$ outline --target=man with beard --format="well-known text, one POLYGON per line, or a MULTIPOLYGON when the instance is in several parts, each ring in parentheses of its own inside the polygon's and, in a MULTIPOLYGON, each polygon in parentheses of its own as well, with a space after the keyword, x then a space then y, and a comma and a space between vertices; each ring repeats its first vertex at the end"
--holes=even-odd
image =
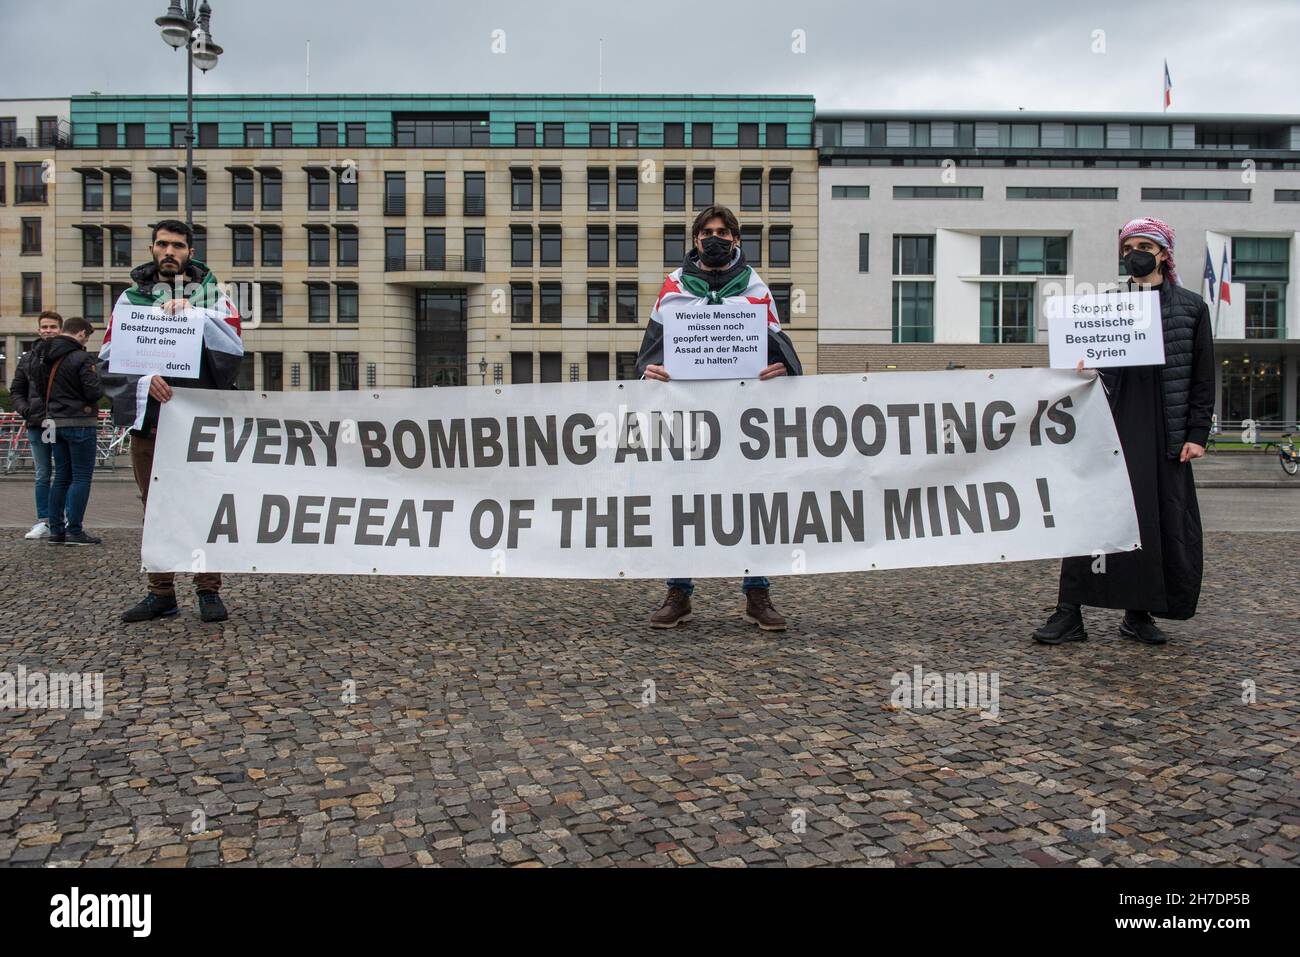
MULTIPOLYGON (((739 304, 766 304, 768 312, 768 357, 774 360, 759 374, 760 381, 803 372, 791 339, 782 331, 770 290, 748 263, 740 246, 741 229, 734 212, 723 206, 709 206, 697 216, 692 227, 692 247, 680 267, 666 278, 646 329, 636 366, 645 380, 670 381, 664 363, 664 338, 661 307, 718 304, 730 301, 739 304)), ((786 620, 771 603, 769 579, 761 577, 745 577, 741 586, 746 599, 744 618, 764 630, 777 631, 786 629, 786 620)), ((668 590, 661 607, 649 618, 651 627, 671 628, 692 618, 691 598, 694 588, 692 579, 669 579, 668 590)))
MULTIPOLYGON (((131 450, 133 470, 146 509, 160 405, 171 399, 174 388, 233 389, 243 353, 239 315, 230 299, 222 292, 213 273, 204 264, 191 258, 193 230, 185 223, 166 219, 155 226, 151 245, 152 261, 131 270, 134 285, 123 292, 113 310, 160 305, 167 313, 200 310, 204 317, 198 378, 174 378, 158 374, 137 376, 113 373, 111 357, 112 324, 111 320, 100 355, 104 385, 111 398, 115 424, 131 426, 131 450)), ((178 614, 173 573, 149 573, 147 597, 121 615, 123 621, 134 623, 178 614)), ((199 572, 194 577, 201 619, 206 622, 224 621, 229 616, 219 595, 221 575, 199 572)))
POLYGON ((1084 605, 1126 610, 1118 629, 1123 636, 1153 646, 1168 640, 1152 616, 1185 621, 1195 615, 1203 569, 1202 529, 1190 462, 1203 456, 1213 413, 1215 373, 1209 311, 1202 297, 1180 286, 1174 260, 1174 230, 1160 220, 1144 218, 1129 222, 1120 233, 1120 250, 1129 274, 1129 290, 1155 290, 1159 293, 1165 357, 1163 366, 1131 366, 1099 370, 1106 389, 1129 474, 1141 537, 1141 549, 1097 558, 1082 556, 1063 560, 1057 610, 1032 636, 1039 643, 1056 644, 1087 639, 1080 606, 1084 605))

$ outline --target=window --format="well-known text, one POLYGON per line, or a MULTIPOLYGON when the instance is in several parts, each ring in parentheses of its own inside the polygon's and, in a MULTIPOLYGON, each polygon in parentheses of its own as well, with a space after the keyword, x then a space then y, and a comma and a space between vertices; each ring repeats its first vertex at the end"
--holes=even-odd
POLYGON ((308 288, 308 321, 312 323, 328 323, 330 318, 330 291, 327 283, 309 283, 308 288))
POLYGON ((587 231, 587 258, 589 266, 607 266, 609 262, 609 232, 608 227, 600 226, 590 226, 587 231))
POLYGON ((757 148, 759 145, 759 131, 758 124, 754 123, 738 123, 737 140, 737 145, 741 148, 757 148))
POLYGON ((869 271, 869 253, 870 249, 868 233, 859 233, 858 238, 858 272, 865 273, 869 271))
POLYGON ((617 225, 616 230, 616 265, 621 266, 635 266, 638 262, 638 227, 634 225, 617 225))
POLYGON ((529 352, 511 352, 511 381, 515 384, 524 384, 533 382, 533 354, 529 352))
POLYGON ((347 283, 339 283, 336 288, 338 323, 355 323, 359 322, 359 299, 358 288, 355 284, 347 283))
POLYGON ((928 122, 908 122, 909 141, 908 145, 912 147, 929 147, 931 144, 931 124, 928 122))
POLYGON ((1289 238, 1234 237, 1232 241, 1232 280, 1245 284, 1245 338, 1250 339, 1280 339, 1286 336, 1285 308, 1290 271, 1289 238))
POLYGON ((589 140, 591 148, 606 148, 610 146, 610 123, 593 123, 589 125, 589 140))
POLYGON ((511 168, 511 210, 531 210, 533 206, 533 177, 531 169, 517 168, 511 168))
POLYGON ((1192 201, 1250 202, 1251 189, 1215 188, 1152 188, 1144 187, 1141 191, 1142 200, 1192 201))
MULTIPOLYGON (((341 167, 335 167, 336 183, 336 201, 338 210, 358 210, 359 196, 359 190, 357 170, 355 164, 346 164, 341 167)), ((402 201, 404 210, 405 199, 404 182, 403 178, 402 201)))
POLYGON ((788 211, 791 207, 791 177, 792 171, 788 169, 772 169, 769 173, 769 205, 772 210, 781 211, 788 211))
POLYGON ((1300 202, 1300 189, 1293 189, 1279 188, 1274 190, 1274 202, 1300 202))
MULTIPOLYGON (((665 123, 663 129, 663 145, 667 148, 683 148, 685 145, 685 123, 665 123)), ((606 355, 606 363, 609 359, 606 355)))
POLYGON ((308 210, 328 210, 330 206, 330 187, 328 170, 319 168, 311 168, 307 170, 308 184, 308 210))
POLYGON ((431 215, 441 216, 445 215, 446 201, 446 177, 444 172, 425 172, 424 179, 424 212, 426 216, 431 215))
POLYGON ((1166 125, 1134 125, 1130 128, 1130 148, 1153 149, 1166 149, 1170 148, 1171 127, 1166 125))
MULTIPOLYGON (((975 144, 975 124, 970 122, 959 122, 953 124, 954 141, 953 146, 960 148, 973 148, 975 144)), ((881 130, 881 143, 872 145, 884 145, 884 130, 881 130)), ((884 124, 872 124, 882 126, 884 124)))
POLYGON ((1065 275, 1066 269, 1067 237, 1005 236, 982 236, 981 241, 981 275, 1065 275))
POLYGON ((523 148, 532 148, 536 146, 536 127, 535 123, 515 123, 515 146, 523 148))
POLYGON ((587 175, 587 204, 589 210, 609 210, 609 169, 589 168, 587 175))
POLYGON ((328 266, 330 262, 330 241, 328 227, 324 226, 308 227, 308 266, 328 266))
POLYGON ((400 171, 384 171, 384 215, 405 215, 406 209, 406 196, 405 173, 400 171))
POLYGON ((609 285, 602 283, 589 283, 587 293, 587 317, 589 323, 607 323, 609 319, 609 285))
POLYGON ((616 182, 616 208, 620 210, 636 210, 638 203, 638 171, 636 167, 619 167, 617 171, 616 182))
POLYGON ((762 266, 762 244, 763 228, 760 224, 756 226, 742 226, 741 233, 741 246, 750 265, 755 267, 762 266))
POLYGON ((540 239, 540 266, 560 266, 562 262, 562 227, 554 224, 545 224, 539 227, 540 239))
POLYGON ((350 391, 359 389, 359 355, 354 352, 338 352, 337 359, 340 391, 350 391))
POLYGON ((691 130, 692 148, 712 148, 713 144, 713 128, 711 123, 693 123, 691 130))
POLYGON ((232 238, 232 266, 252 266, 254 262, 254 253, 253 230, 251 226, 235 226, 231 228, 232 238))
POLYGON ((742 169, 740 185, 740 209, 745 210, 762 210, 762 186, 763 170, 759 169, 742 169))
POLYGON ((954 199, 983 199, 983 186, 893 186, 893 195, 895 199, 914 199, 931 198, 954 199))
POLYGON ((563 301, 561 284, 553 282, 540 283, 540 320, 544 323, 558 323, 562 321, 562 305, 563 301))
POLYGON ((766 145, 768 149, 785 148, 787 145, 787 126, 783 123, 768 123, 766 126, 766 145))
POLYGON ((562 171, 557 168, 544 168, 539 171, 540 179, 540 209, 544 211, 557 211, 562 209, 562 171))
POLYGON ((893 275, 934 275, 934 236, 895 235, 893 247, 893 275))
MULTIPOLYGON (((282 178, 279 170, 263 168, 261 172, 261 209, 266 210, 278 210, 282 208, 282 178)), ((251 209, 251 196, 248 203, 251 209)))
POLYGON ((533 247, 532 228, 527 225, 511 225, 511 265, 516 267, 523 266, 531 266, 533 258, 533 247))
POLYGON ((615 356, 616 368, 616 376, 619 381, 635 380, 640 377, 637 368, 637 362, 638 352, 616 352, 615 356))
POLYGON ((125 146, 130 149, 133 148, 143 148, 145 145, 145 128, 143 123, 127 123, 125 126, 125 146))
POLYGON ((183 123, 172 123, 170 127, 171 145, 174 148, 186 148, 186 125, 183 123))
POLYGON ((283 265, 283 240, 282 231, 278 228, 263 226, 261 230, 261 262, 264 267, 277 267, 283 265))
POLYGON ((609 381, 609 353, 587 352, 587 381, 609 381))
POLYGON ((47 186, 43 179, 42 163, 15 163, 15 204, 47 204, 47 186))
POLYGON ((773 300, 772 305, 779 321, 784 325, 792 324, 793 320, 791 308, 791 285, 787 283, 778 283, 770 286, 773 300))
MULTIPOLYGON (((21 218, 21 234, 20 245, 21 255, 39 255, 42 250, 42 220, 38 218, 21 218)), ((102 263, 102 241, 101 243, 101 265, 102 263)))
POLYGON ((24 315, 37 314, 42 310, 42 290, 40 273, 21 273, 21 310, 24 315))
POLYGON ((1009 200, 1036 200, 1040 199, 1059 200, 1117 200, 1117 187, 1079 187, 1057 186, 1019 187, 1007 186, 1005 197, 1009 200))
POLYGON ((426 227, 424 235, 424 268, 430 270, 442 270, 446 268, 446 232, 444 227, 426 227))
POLYGON ((639 144, 639 128, 638 124, 632 123, 620 123, 617 128, 618 144, 619 148, 636 148, 639 144))
MULTIPOLYGON (((0 205, 4 205, 7 201, 6 196, 7 189, 6 176, 6 171, 7 167, 5 162, 0 161, 0 205)), ((102 196, 102 187, 101 194, 102 196)))
POLYGON ((190 191, 190 202, 194 210, 206 210, 206 173, 201 169, 195 168, 192 188, 190 191))
MULTIPOLYGON (((104 202, 104 186, 103 175, 99 173, 82 172, 82 198, 83 210, 102 210, 104 202)), ((0 174, 3 170, 3 164, 0 162, 0 174)))
POLYGON ((330 354, 326 352, 312 352, 308 354, 309 364, 309 387, 311 391, 328 391, 330 387, 330 354))
POLYGON ((197 224, 193 226, 193 237, 192 258, 202 262, 207 262, 208 258, 207 253, 207 234, 206 227, 197 224))
POLYGON ((274 322, 283 322, 283 300, 282 287, 279 282, 264 282, 260 282, 261 321, 265 323, 274 322))
POLYGON ((1030 283, 980 283, 980 342, 986 344, 1009 343, 1027 343, 1033 341, 1033 311, 1034 285, 1030 283))
POLYGON ((540 357, 540 381, 544 383, 562 381, 562 354, 554 352, 541 352, 540 357))
POLYGON ((616 321, 622 323, 638 323, 638 285, 634 282, 621 282, 616 284, 616 296, 615 303, 616 321))
POLYGON ((110 208, 114 211, 130 211, 132 203, 131 178, 127 175, 110 174, 110 208))
POLYGON ((1040 144, 1040 128, 1038 124, 998 124, 998 146, 1005 148, 1037 148, 1040 144))
POLYGON ((714 204, 714 169, 698 169, 693 170, 693 208, 702 209, 714 204))
POLYGON ((486 267, 485 236, 483 228, 466 228, 464 237, 465 259, 465 270, 471 272, 484 272, 486 267))
POLYGON ((367 138, 366 125, 364 122, 347 122, 345 126, 346 146, 365 146, 367 138))
POLYGON ((218 123, 198 123, 198 135, 197 146, 204 148, 214 148, 218 146, 218 123))
POLYGON ((406 232, 404 227, 389 227, 384 229, 385 243, 385 258, 386 268, 390 270, 399 270, 405 268, 406 246, 406 232))
POLYGON ((17 139, 16 117, 0 117, 0 148, 14 148, 17 139))
POLYGON ((685 210, 686 183, 686 171, 682 168, 665 168, 664 173, 664 210, 685 210))
POLYGON ((486 200, 485 172, 465 172, 464 177, 464 216, 485 216, 486 200))
MULTIPOLYGON (((132 266, 131 241, 131 233, 129 228, 123 227, 110 228, 111 256, 111 266, 116 267, 128 267, 132 266)), ((198 255, 197 248, 192 252, 193 257, 202 260, 198 255)))
POLYGON ((247 148, 262 148, 265 144, 265 125, 262 123, 244 123, 244 146, 247 148))
POLYGON ((336 227, 337 265, 341 267, 354 267, 359 265, 359 239, 357 227, 349 225, 340 225, 336 227))
POLYGON ((104 294, 102 285, 96 283, 82 285, 82 316, 91 321, 102 321, 104 317, 104 294))
POLYGON ((89 227, 81 230, 82 236, 82 253, 83 267, 103 267, 104 253, 103 230, 98 227, 89 227))
POLYGON ((870 187, 867 185, 833 185, 831 188, 831 199, 869 199, 870 195, 870 187))
POLYGON ((275 147, 290 147, 293 145, 292 140, 292 125, 289 123, 272 123, 272 145, 275 147))
POLYGON ((543 126, 543 146, 550 148, 564 147, 564 127, 563 123, 545 123, 543 126))
POLYGON ((1105 126, 1101 124, 1066 124, 1064 132, 1065 147, 1069 148, 1090 149, 1100 149, 1105 147, 1105 126))
POLYGON ((933 343, 933 282, 894 282, 892 320, 893 343, 933 343))
POLYGON ((118 129, 116 123, 102 123, 97 125, 97 147, 107 149, 113 149, 117 147, 118 143, 118 129))
POLYGON ((253 210, 253 173, 249 170, 234 170, 232 174, 232 208, 236 210, 253 210))
POLYGON ((283 354, 278 352, 263 352, 261 355, 263 379, 262 386, 263 391, 283 391, 283 354))
POLYGON ((533 291, 531 283, 511 283, 511 315, 513 323, 533 323, 533 291))
POLYGON ((255 353, 248 351, 244 351, 237 373, 235 386, 238 390, 247 391, 252 391, 255 386, 254 379, 255 353))
POLYGON ((677 265, 682 262, 686 252, 686 227, 682 225, 665 225, 664 230, 664 265, 677 265))
POLYGON ((769 264, 774 267, 789 267, 791 263, 791 227, 779 226, 772 226, 769 232, 769 264))
POLYGON ((158 170, 156 174, 157 178, 157 189, 156 204, 158 210, 176 210, 178 206, 178 176, 176 172, 158 170))

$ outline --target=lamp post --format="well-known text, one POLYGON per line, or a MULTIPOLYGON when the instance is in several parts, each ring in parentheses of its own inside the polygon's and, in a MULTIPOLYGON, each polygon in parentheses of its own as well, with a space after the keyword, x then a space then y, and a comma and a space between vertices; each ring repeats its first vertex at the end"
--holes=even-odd
POLYGON ((478 364, 481 377, 481 384, 485 385, 487 366, 488 365, 485 357, 481 357, 478 364))
POLYGON ((185 10, 181 9, 180 0, 171 0, 166 13, 156 19, 163 41, 174 49, 187 48, 187 89, 186 98, 187 118, 185 132, 186 156, 186 180, 185 189, 186 223, 192 227, 193 146, 194 142, 193 117, 193 69, 196 65, 204 73, 215 67, 223 49, 213 41, 210 31, 211 6, 204 0, 196 8, 193 0, 185 0, 185 10))

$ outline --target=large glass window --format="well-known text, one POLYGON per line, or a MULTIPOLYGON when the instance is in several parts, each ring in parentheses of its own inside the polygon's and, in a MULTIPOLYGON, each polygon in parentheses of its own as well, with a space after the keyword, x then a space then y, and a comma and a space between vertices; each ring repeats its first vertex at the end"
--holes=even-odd
POLYGON ((742 169, 740 185, 740 209, 745 210, 762 210, 762 186, 763 170, 759 169, 742 169))
POLYGON ((686 172, 684 168, 665 168, 664 173, 664 210, 685 210, 686 172))
POLYGON ((693 205, 695 209, 702 209, 714 204, 714 170, 695 168, 693 172, 693 205))
POLYGON ((792 171, 788 169, 772 169, 769 173, 769 205, 772 210, 782 211, 791 209, 791 177, 792 171))
POLYGON ((981 241, 981 275, 1062 275, 1066 274, 1068 239, 1064 236, 982 236, 981 241))
POLYGON ((540 318, 542 322, 558 323, 562 321, 562 307, 563 301, 561 284, 554 282, 545 282, 540 284, 540 318))
POLYGON ((533 288, 531 283, 511 283, 511 312, 512 322, 519 323, 531 323, 533 319, 533 288))
POLYGON ((104 202, 104 186, 103 175, 99 173, 84 172, 82 176, 82 196, 83 210, 102 210, 104 202))
POLYGON ((775 267, 788 267, 791 263, 791 228, 786 226, 772 226, 769 231, 769 265, 775 267))
POLYGON ((330 261, 330 239, 328 227, 322 226, 308 228, 308 266, 328 266, 330 261))
POLYGON ((396 115, 394 119, 395 145, 399 147, 462 147, 490 145, 489 122, 487 116, 471 115, 446 116, 396 115))
POLYGON ((157 190, 156 205, 158 210, 176 210, 178 206, 178 173, 171 171, 160 171, 156 172, 157 180, 157 190))
POLYGON ((682 225, 665 225, 664 230, 664 264, 676 266, 682 262, 686 252, 686 227, 682 225))
POLYGON ((587 204, 589 210, 609 210, 609 169, 589 168, 587 176, 587 204))
POLYGON ((254 261, 254 251, 253 230, 252 226, 239 226, 231 228, 232 238, 232 266, 252 266, 254 261))
POLYGON ((621 266, 635 266, 638 262, 638 227, 634 225, 619 225, 616 229, 616 265, 621 266))
POLYGON ((430 270, 442 270, 446 268, 446 232, 444 227, 426 227, 424 235, 424 268, 430 270))
POLYGON ((934 236, 896 235, 894 239, 893 258, 893 274, 898 275, 934 275, 934 236))
POLYGON ((609 262, 609 232, 608 227, 600 226, 590 226, 587 231, 588 266, 607 266, 609 262))
POLYGON ((589 283, 587 292, 588 318, 588 323, 607 323, 609 319, 609 285, 605 283, 589 283))
MULTIPOLYGON (((278 210, 282 208, 283 188, 282 177, 278 169, 263 168, 261 172, 261 209, 266 210, 278 210)), ((251 195, 249 201, 251 209, 251 195)))
POLYGON ((485 216, 486 202, 485 172, 466 172, 464 176, 464 216, 485 216))
POLYGON ((622 323, 638 323, 638 285, 634 282, 621 282, 616 284, 616 321, 622 323))
POLYGON ((330 318, 330 290, 328 284, 322 283, 313 283, 308 285, 308 321, 314 323, 328 323, 330 318))
POLYGON ((980 317, 981 343, 1027 343, 1033 341, 1033 315, 1034 283, 980 283, 980 317))
POLYGON ((359 321, 359 301, 358 288, 355 284, 339 283, 336 288, 338 319, 339 323, 355 323, 359 321))
POLYGON ((486 258, 485 235, 483 228, 466 228, 464 234, 465 261, 464 266, 466 271, 473 272, 484 272, 486 268, 486 258))
POLYGON ((619 167, 617 171, 617 181, 616 208, 620 210, 637 210, 638 198, 638 171, 636 167, 619 167))
POLYGON ((531 168, 511 168, 511 209, 516 210, 531 210, 533 206, 533 176, 531 168))
POLYGON ((404 227, 387 227, 385 231, 385 256, 386 268, 393 270, 399 270, 405 268, 406 247, 406 231, 404 227))
POLYGON ((406 211, 406 192, 405 171, 384 171, 384 214, 389 215, 404 215, 406 211))
POLYGON ((512 225, 511 230, 511 266, 531 266, 533 259, 533 239, 531 226, 525 225, 512 225))
POLYGON ((262 266, 267 267, 277 267, 282 265, 283 250, 282 231, 275 227, 262 227, 261 234, 262 256, 262 266))
POLYGON ((562 171, 557 168, 544 168, 539 170, 540 186, 540 209, 544 211, 557 211, 562 209, 562 171))
POLYGON ((254 194, 253 174, 251 170, 234 170, 232 174, 232 208, 236 210, 253 210, 254 194))
POLYGON ((320 169, 309 169, 307 173, 308 179, 308 208, 312 210, 328 210, 330 206, 330 187, 328 170, 320 169))
POLYGON ((339 225, 336 229, 337 264, 342 267, 355 266, 359 265, 359 239, 357 227, 349 225, 339 225))
POLYGON ((540 266, 562 266, 562 227, 557 224, 544 224, 539 227, 540 241, 540 266))
POLYGON ((446 177, 444 172, 427 171, 424 176, 424 187, 425 191, 424 204, 424 214, 440 216, 445 215, 446 201, 446 177))
POLYGON ((894 283, 893 294, 893 342, 898 343, 933 343, 933 327, 934 283, 927 282, 899 281, 894 283))

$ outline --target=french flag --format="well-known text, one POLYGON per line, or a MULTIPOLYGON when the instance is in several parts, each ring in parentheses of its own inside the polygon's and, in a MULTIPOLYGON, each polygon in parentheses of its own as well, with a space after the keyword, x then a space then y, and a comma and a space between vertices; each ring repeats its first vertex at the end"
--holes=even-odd
POLYGON ((1225 241, 1222 263, 1219 276, 1219 294, 1221 302, 1227 303, 1231 304, 1230 293, 1231 271, 1230 262, 1227 243, 1225 241))
POLYGON ((1171 106, 1172 82, 1168 67, 1167 60, 1164 60, 1164 66, 1163 89, 1163 109, 1166 110, 1171 106))

